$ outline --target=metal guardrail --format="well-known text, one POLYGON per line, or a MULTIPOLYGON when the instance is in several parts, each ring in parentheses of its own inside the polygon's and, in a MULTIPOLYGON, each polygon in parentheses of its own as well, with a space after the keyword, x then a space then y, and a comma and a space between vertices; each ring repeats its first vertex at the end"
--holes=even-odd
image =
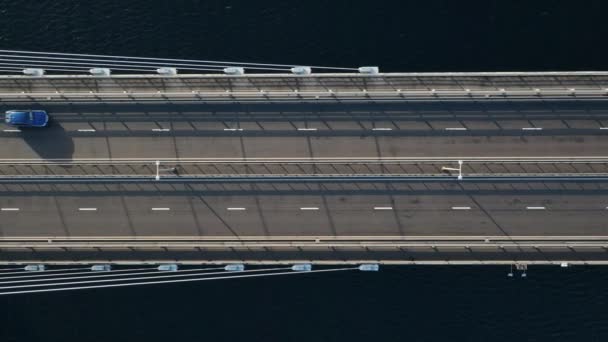
POLYGON ((194 96, 220 98, 245 97, 286 97, 297 98, 322 96, 327 97, 367 97, 371 96, 384 97, 462 97, 486 97, 523 96, 608 96, 608 89, 581 88, 577 89, 526 89, 472 90, 450 90, 446 89, 428 90, 360 90, 356 91, 346 90, 312 91, 235 91, 224 91, 206 92, 202 91, 174 92, 161 91, 151 92, 134 92, 130 91, 114 92, 109 91, 103 92, 84 91, 80 92, 65 92, 61 91, 49 92, 18 92, 0 93, 0 97, 25 97, 29 96, 50 97, 58 96, 69 97, 150 97, 154 98, 161 97, 190 97, 194 96))
POLYGON ((594 175, 556 174, 558 175, 493 175, 489 176, 469 175, 463 177, 443 175, 355 175, 348 176, 340 175, 324 175, 280 176, 272 175, 266 176, 256 175, 248 176, 244 175, 228 176, 223 175, 211 176, 190 177, 164 176, 156 179, 152 176, 145 177, 137 176, 28 176, 0 177, 0 183, 14 183, 18 184, 33 183, 162 183, 259 183, 267 182, 288 183, 308 182, 313 183, 333 183, 344 182, 349 183, 358 182, 362 183, 385 182, 444 182, 451 181, 485 183, 548 182, 608 182, 608 174, 594 175))
MULTIPOLYGON (((352 158, 348 157, 342 158, 325 157, 309 158, 176 158, 157 159, 162 163, 177 164, 215 164, 219 163, 242 164, 325 164, 329 163, 376 164, 383 164, 400 163, 407 164, 430 163, 457 163, 460 159, 464 162, 481 163, 496 163, 513 164, 532 163, 536 164, 557 163, 578 163, 582 164, 595 163, 608 164, 608 157, 598 156, 566 157, 537 156, 531 157, 502 157, 498 158, 478 157, 469 157, 465 156, 456 158, 440 157, 430 157, 424 158, 414 157, 352 158)), ((64 165, 68 166, 87 165, 141 164, 155 164, 157 160, 145 158, 118 158, 114 159, 94 158, 82 159, 0 159, 0 165, 64 165)))
POLYGON ((284 247, 293 248, 305 248, 309 247, 320 248, 409 248, 415 247, 436 249, 441 248, 478 248, 497 249, 517 247, 530 248, 550 248, 554 247, 567 248, 599 248, 608 249, 608 241, 584 242, 575 241, 561 242, 541 242, 537 241, 529 242, 510 241, 494 242, 443 242, 439 241, 417 242, 398 241, 392 242, 363 241, 357 242, 330 242, 326 241, 314 242, 204 242, 183 242, 179 243, 161 242, 97 242, 93 243, 77 242, 70 243, 66 242, 43 242, 39 243, 25 242, 0 242, 0 248, 41 248, 45 249, 84 248, 97 249, 95 248, 121 249, 140 248, 144 249, 155 248, 159 249, 166 248, 187 248, 191 249, 202 248, 276 248, 284 247))
POLYGON ((58 102, 117 102, 134 101, 167 102, 282 102, 349 101, 358 102, 453 100, 507 100, 580 99, 608 99, 608 89, 594 89, 562 90, 551 89, 547 90, 476 90, 464 91, 452 90, 418 91, 331 91, 324 92, 284 91, 237 92, 165 92, 159 91, 154 93, 142 92, 42 92, 0 93, 0 102, 37 102, 41 103, 58 102))
POLYGON ((180 242, 207 241, 236 241, 240 242, 247 241, 279 241, 302 241, 306 242, 329 241, 399 241, 403 242, 412 241, 443 241, 452 242, 456 241, 475 242, 489 242, 510 241, 514 240, 523 241, 601 241, 608 242, 608 235, 314 235, 308 236, 304 235, 272 235, 268 236, 244 235, 239 236, 229 235, 219 235, 203 236, 197 235, 181 236, 163 236, 159 235, 141 236, 61 236, 50 235, 46 236, 0 236, 0 242, 35 242, 46 243, 59 242, 100 241, 113 242, 122 241, 132 242, 136 241, 169 242, 175 241, 180 242))
POLYGON ((179 74, 171 75, 152 73, 126 74, 113 74, 103 77, 87 74, 46 74, 43 76, 19 75, 0 75, 0 79, 72 79, 95 79, 114 78, 118 79, 133 78, 242 78, 301 78, 299 79, 314 78, 355 77, 372 79, 386 77, 437 78, 459 78, 480 77, 484 78, 495 77, 565 77, 595 77, 608 76, 608 71, 505 71, 477 72, 474 71, 470 72, 382 72, 375 74, 365 74, 349 72, 332 72, 314 73, 303 75, 295 75, 292 73, 249 73, 245 75, 230 75, 218 73, 201 73, 179 74))

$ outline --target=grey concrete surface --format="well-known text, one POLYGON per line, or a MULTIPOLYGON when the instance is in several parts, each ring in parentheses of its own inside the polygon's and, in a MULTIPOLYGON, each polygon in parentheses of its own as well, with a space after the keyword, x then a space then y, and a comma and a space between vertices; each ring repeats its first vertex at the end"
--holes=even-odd
POLYGON ((460 175, 468 180, 489 179, 556 179, 608 178, 608 158, 597 157, 541 158, 472 159, 458 160, 456 158, 444 159, 422 159, 400 158, 368 159, 230 159, 187 159, 137 160, 20 160, 0 160, 0 183, 19 183, 52 180, 60 181, 99 182, 103 181, 142 182, 154 180, 177 183, 190 181, 203 182, 219 182, 223 179, 237 181, 251 180, 255 182, 323 179, 355 182, 359 180, 377 181, 381 179, 409 180, 441 180, 452 179, 460 175))
POLYGON ((76 91, 80 92, 97 91, 158 91, 186 91, 199 90, 203 91, 274 90, 335 90, 352 89, 356 90, 437 89, 470 89, 555 88, 565 89, 576 88, 605 88, 608 83, 608 74, 604 72, 561 72, 519 73, 389 73, 377 75, 365 75, 349 73, 314 74, 309 76, 298 76, 287 74, 253 74, 245 76, 207 75, 181 75, 170 77, 155 75, 127 75, 108 77, 94 77, 89 75, 77 76, 54 76, 40 77, 10 76, 0 77, 0 92, 40 91, 76 91))
POLYGON ((507 248, 432 248, 428 247, 392 248, 326 248, 322 247, 292 248, 245 248, 217 249, 191 248, 174 249, 166 248, 118 249, 102 249, 92 248, 86 249, 62 250, 46 248, 22 248, 0 249, 0 264, 48 263, 53 264, 80 264, 103 263, 131 264, 176 262, 187 264, 221 264, 243 262, 250 264, 283 264, 307 262, 318 264, 355 264, 377 262, 384 264, 460 265, 523 264, 559 265, 565 262, 569 265, 591 264, 608 265, 608 254, 604 248, 569 248, 564 246, 557 248, 523 248, 519 247, 507 248))

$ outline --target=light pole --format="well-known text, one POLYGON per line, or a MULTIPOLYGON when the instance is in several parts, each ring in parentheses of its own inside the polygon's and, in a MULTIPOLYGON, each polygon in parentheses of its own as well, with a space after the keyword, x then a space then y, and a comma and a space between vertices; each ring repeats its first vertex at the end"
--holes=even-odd
POLYGON ((462 160, 458 160, 458 163, 459 167, 457 168, 447 167, 443 167, 442 166, 441 171, 456 171, 458 172, 458 176, 457 178, 458 180, 462 180, 463 179, 462 172, 462 168, 463 162, 462 160))
POLYGON ((155 163, 156 167, 156 174, 155 178, 157 181, 160 180, 160 173, 161 171, 166 172, 170 172, 176 175, 177 175, 178 172, 177 167, 174 167, 162 169, 160 167, 160 161, 157 160, 155 163))
POLYGON ((156 176, 155 178, 157 181, 160 180, 159 169, 160 161, 157 160, 156 163, 156 176))

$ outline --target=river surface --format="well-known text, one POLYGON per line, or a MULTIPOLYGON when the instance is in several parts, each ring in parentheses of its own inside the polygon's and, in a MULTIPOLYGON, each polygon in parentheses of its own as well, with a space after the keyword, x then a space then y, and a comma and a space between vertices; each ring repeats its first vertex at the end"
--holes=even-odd
MULTIPOLYGON (((384 267, 379 273, 345 272, 142 287, 0 297, 0 341, 410 341, 606 341, 608 337, 608 267, 531 267, 527 277, 507 278, 508 267, 471 267, 384 267)), ((121 1, 1 1, 0 6, 0 48, 9 49, 293 64, 355 67, 363 65, 378 65, 383 71, 495 71, 542 70, 608 70, 606 13, 608 5, 603 1, 335 1, 184 1, 137 0, 121 1)))

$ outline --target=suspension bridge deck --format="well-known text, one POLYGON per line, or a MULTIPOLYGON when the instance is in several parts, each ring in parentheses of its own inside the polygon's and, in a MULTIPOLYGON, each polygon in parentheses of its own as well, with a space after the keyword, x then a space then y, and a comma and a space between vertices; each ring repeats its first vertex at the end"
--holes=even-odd
POLYGON ((0 263, 48 262, 59 263, 121 262, 126 263, 177 261, 185 263, 291 263, 295 262, 344 263, 378 262, 393 263, 608 263, 608 230, 604 224, 608 213, 608 115, 608 72, 578 72, 570 73, 389 73, 373 75, 341 73, 302 75, 284 74, 210 75, 116 75, 101 77, 88 75, 0 76, 0 109, 45 108, 53 118, 49 128, 30 130, 0 125, 0 263))

